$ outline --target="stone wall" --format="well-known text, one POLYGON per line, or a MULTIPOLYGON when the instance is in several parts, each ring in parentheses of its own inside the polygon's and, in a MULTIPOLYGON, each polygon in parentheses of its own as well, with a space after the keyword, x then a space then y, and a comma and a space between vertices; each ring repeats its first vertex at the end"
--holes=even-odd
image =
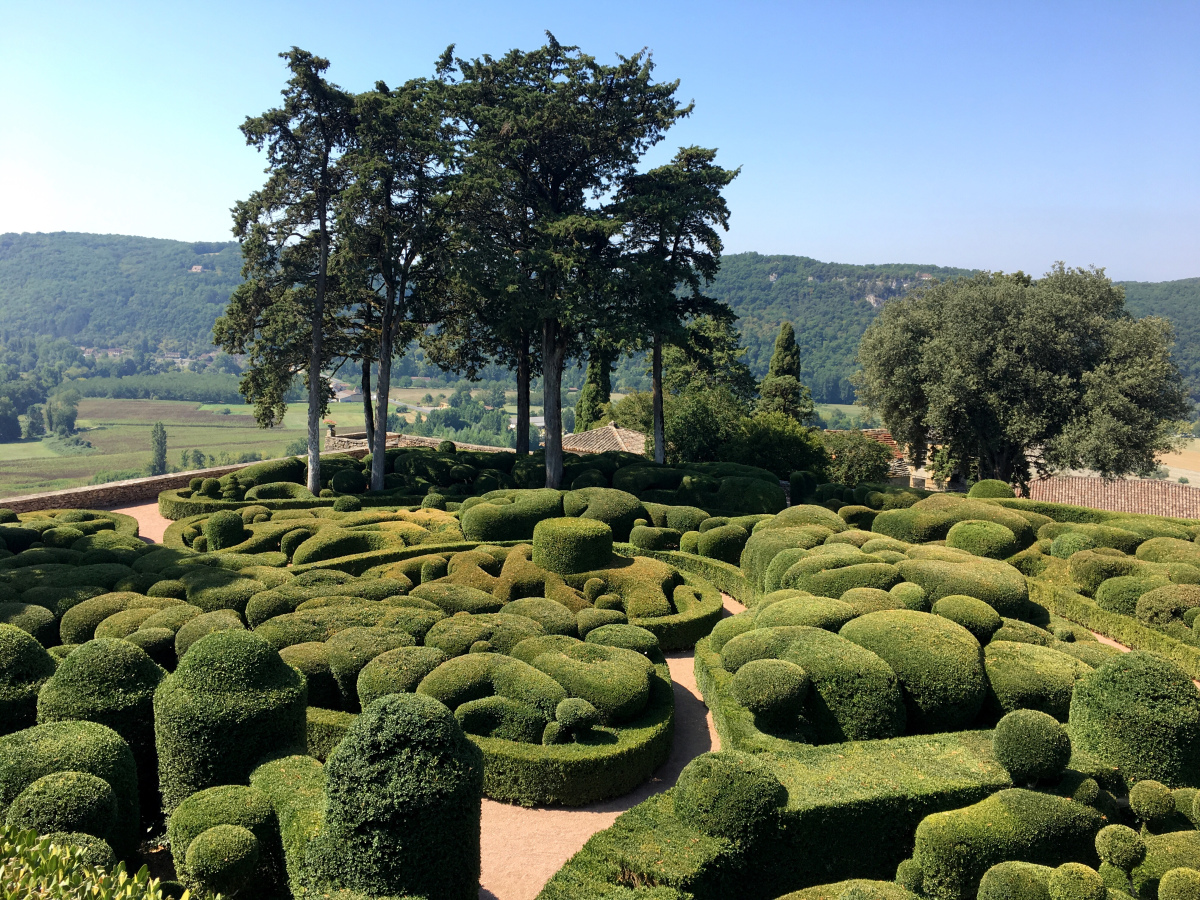
MULTIPOLYGON (((253 463, 237 464, 128 480, 15 497, 0 500, 0 508, 10 509, 18 513, 49 509, 81 508, 86 509, 103 509, 155 502, 162 491, 187 486, 193 477, 216 478, 247 467, 253 463)), ((339 452, 362 458, 367 452, 360 448, 339 452)))

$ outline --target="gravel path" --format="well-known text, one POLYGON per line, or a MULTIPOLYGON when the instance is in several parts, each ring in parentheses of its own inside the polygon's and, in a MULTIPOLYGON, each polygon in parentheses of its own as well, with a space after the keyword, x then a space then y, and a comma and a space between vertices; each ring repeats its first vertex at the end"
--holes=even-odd
MULTIPOLYGON (((557 870, 595 833, 612 825, 618 815, 647 798, 672 786, 688 761, 703 753, 721 748, 710 714, 695 683, 693 653, 689 651, 667 654, 675 698, 675 732, 671 756, 649 782, 623 797, 579 808, 521 807, 483 799, 481 842, 482 864, 480 900, 532 900, 557 870)), ((170 521, 159 515, 157 503, 113 509, 138 519, 142 538, 159 543, 170 521)), ((730 615, 741 611, 744 607, 726 595, 724 607, 730 615)))

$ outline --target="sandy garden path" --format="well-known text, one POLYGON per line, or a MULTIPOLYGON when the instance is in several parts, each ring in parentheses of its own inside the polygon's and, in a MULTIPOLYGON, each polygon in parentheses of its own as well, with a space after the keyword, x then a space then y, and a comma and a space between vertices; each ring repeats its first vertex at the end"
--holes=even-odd
MULTIPOLYGON (((721 747, 711 716, 695 683, 693 653, 689 651, 667 654, 675 698, 675 732, 671 756, 649 782, 623 797, 579 808, 520 807, 483 799, 481 842, 482 864, 480 900, 533 900, 549 878, 597 832, 611 826, 618 815, 651 796, 672 787, 686 763, 700 754, 721 747)), ((157 503, 113 509, 138 519, 141 537, 159 543, 170 521, 159 515, 157 503)), ((728 614, 740 613, 744 607, 726 595, 724 605, 728 614)))

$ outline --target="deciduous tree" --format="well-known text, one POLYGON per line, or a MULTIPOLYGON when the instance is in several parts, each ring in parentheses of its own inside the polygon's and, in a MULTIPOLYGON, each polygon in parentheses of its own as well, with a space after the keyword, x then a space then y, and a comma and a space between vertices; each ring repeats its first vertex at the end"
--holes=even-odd
POLYGON ((916 465, 924 463, 934 437, 978 476, 1024 486, 1032 475, 1064 469, 1093 469, 1106 478, 1153 471, 1157 454, 1175 446, 1179 420, 1188 412, 1180 374, 1170 357, 1171 331, 1167 322, 1157 318, 1132 319, 1125 310, 1123 289, 1110 281, 1101 269, 1070 269, 1059 263, 1039 281, 1023 274, 988 274, 922 287, 906 298, 888 304, 867 330, 860 347, 859 397, 880 414, 896 439, 907 446, 916 465))

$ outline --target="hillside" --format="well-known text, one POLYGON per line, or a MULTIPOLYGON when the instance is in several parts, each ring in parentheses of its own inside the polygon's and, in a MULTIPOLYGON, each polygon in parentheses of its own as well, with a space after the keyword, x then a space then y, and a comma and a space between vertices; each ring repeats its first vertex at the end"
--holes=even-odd
POLYGON ((81 346, 135 346, 144 338, 152 348, 167 339, 184 348, 193 343, 209 346, 213 321, 222 311, 234 286, 240 281, 241 255, 236 243, 194 243, 126 236, 71 233, 8 234, 0 235, 0 337, 44 335, 65 338, 81 346))
MULTIPOLYGON (((0 235, 0 339, 43 335, 66 338, 76 345, 136 347, 144 339, 150 347, 185 350, 208 348, 212 325, 240 278, 241 255, 236 243, 192 243, 127 236, 59 233, 0 235)), ((884 303, 899 296, 926 277, 945 278, 971 274, 971 270, 927 265, 846 265, 787 255, 767 256, 752 252, 727 255, 710 294, 729 303, 738 316, 750 368, 760 377, 766 370, 780 322, 793 321, 802 355, 804 378, 819 403, 850 403, 854 399, 849 380, 860 335, 884 303)), ((1177 340, 1175 353, 1196 400, 1200 402, 1200 278, 1158 283, 1125 282, 1129 305, 1133 315, 1162 315, 1173 321, 1177 340)))

